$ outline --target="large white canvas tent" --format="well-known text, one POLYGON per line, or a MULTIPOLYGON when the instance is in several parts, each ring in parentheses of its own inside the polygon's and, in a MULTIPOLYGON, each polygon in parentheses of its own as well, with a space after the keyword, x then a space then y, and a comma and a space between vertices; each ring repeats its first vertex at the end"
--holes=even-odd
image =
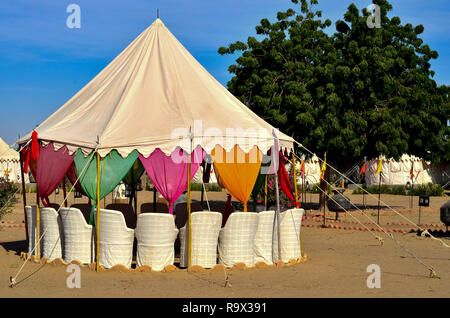
MULTIPOLYGON (((20 163, 20 157, 18 152, 11 148, 4 142, 2 138, 0 138, 0 177, 4 177, 7 170, 9 181, 19 183, 23 180, 21 178, 20 163)), ((25 183, 29 183, 28 175, 25 175, 25 183)))
MULTIPOLYGON (((194 148, 199 145, 209 154, 217 143, 228 151, 236 145, 246 152, 256 146, 264 153, 273 145, 272 126, 259 117, 235 97, 208 73, 181 44, 160 20, 158 19, 142 33, 99 74, 65 104, 35 129, 41 142, 54 142, 56 150, 66 144, 71 153, 80 147, 86 155, 98 146, 98 152, 103 157, 115 148, 124 157, 135 149, 147 158, 157 147, 168 155, 178 146, 189 153, 191 145, 185 141, 191 128, 194 148)), ((280 132, 278 136, 280 140, 280 146, 289 150, 293 148, 293 139, 280 132)), ((18 142, 22 145, 32 137, 30 133, 18 142)))

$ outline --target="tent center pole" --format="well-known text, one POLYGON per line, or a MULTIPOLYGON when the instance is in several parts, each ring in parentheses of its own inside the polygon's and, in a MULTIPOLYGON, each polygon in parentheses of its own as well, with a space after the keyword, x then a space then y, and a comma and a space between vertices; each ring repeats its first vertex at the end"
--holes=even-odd
POLYGON ((28 226, 28 222, 26 212, 26 205, 27 207, 26 198, 26 189, 25 184, 24 171, 22 154, 20 151, 19 155, 20 161, 21 174, 22 188, 22 194, 24 213, 25 227, 26 241, 27 245, 25 246, 29 246, 29 241, 28 226))
POLYGON ((98 151, 96 155, 97 159, 97 194, 96 198, 97 210, 96 231, 97 236, 96 249, 96 270, 98 273, 100 263, 99 259, 100 249, 100 156, 98 151))

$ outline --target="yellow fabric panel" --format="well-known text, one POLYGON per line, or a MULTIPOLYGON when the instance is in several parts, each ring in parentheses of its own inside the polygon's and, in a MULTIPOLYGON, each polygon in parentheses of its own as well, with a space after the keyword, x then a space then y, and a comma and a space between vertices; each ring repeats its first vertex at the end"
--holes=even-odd
POLYGON ((212 150, 211 155, 213 159, 214 168, 219 175, 223 185, 232 196, 244 204, 244 211, 247 211, 247 202, 250 196, 259 173, 261 165, 262 154, 257 147, 252 148, 249 153, 246 153, 236 145, 234 147, 230 152, 226 152, 223 148, 216 144, 216 147, 212 150))

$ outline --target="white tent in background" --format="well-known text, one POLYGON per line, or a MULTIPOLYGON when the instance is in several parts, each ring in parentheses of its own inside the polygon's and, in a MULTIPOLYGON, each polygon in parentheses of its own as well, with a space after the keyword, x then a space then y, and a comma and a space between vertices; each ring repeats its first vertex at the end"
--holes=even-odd
MULTIPOLYGON (((165 26, 158 18, 154 23, 143 32, 103 70, 90 82, 59 109, 35 129, 39 139, 45 143, 54 142, 56 150, 65 144, 71 153, 80 147, 86 155, 98 146, 98 152, 103 157, 115 148, 124 157, 135 149, 147 158, 157 147, 168 155, 178 146, 190 153, 190 144, 186 138, 191 128, 194 148, 199 145, 208 153, 218 144, 228 151, 237 145, 247 153, 256 145, 264 153, 273 145, 272 131, 273 127, 254 113, 234 96, 205 70, 165 26)), ((280 132, 278 136, 281 147, 289 150, 293 148, 293 139, 280 132)), ((18 142, 23 145, 32 137, 30 132, 18 142)))
MULTIPOLYGON (((321 165, 322 163, 316 155, 314 154, 313 156, 305 161, 305 182, 308 182, 310 185, 317 184, 320 182, 321 165)), ((302 180, 300 171, 301 165, 301 161, 296 159, 297 181, 298 185, 302 184, 302 180)), ((291 163, 287 163, 289 164, 286 164, 286 170, 289 170, 291 166, 291 163)))
MULTIPOLYGON (((18 152, 11 148, 4 142, 2 138, 0 138, 0 177, 4 177, 6 172, 8 172, 8 177, 11 182, 21 183, 20 157, 18 152)), ((28 175, 25 175, 25 182, 29 184, 29 179, 28 175)))
MULTIPOLYGON (((383 158, 381 178, 381 184, 390 185, 404 185, 409 181, 411 184, 410 171, 413 166, 414 184, 418 185, 432 183, 442 183, 446 180, 445 175, 450 175, 449 166, 446 167, 442 165, 433 165, 420 158, 404 154, 398 162, 393 159, 387 159, 383 158)), ((367 162, 365 178, 366 183, 368 186, 380 184, 379 183, 380 174, 375 174, 380 159, 375 159, 367 162)))

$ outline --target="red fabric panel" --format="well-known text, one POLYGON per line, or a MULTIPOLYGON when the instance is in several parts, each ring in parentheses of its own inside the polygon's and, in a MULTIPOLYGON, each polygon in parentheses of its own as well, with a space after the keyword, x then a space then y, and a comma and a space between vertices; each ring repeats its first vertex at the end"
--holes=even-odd
POLYGON ((285 158, 281 150, 279 153, 279 162, 278 177, 281 189, 296 206, 298 209, 300 205, 296 202, 295 198, 289 178, 287 172, 285 168, 285 158))
POLYGON ((46 207, 49 203, 46 199, 59 185, 66 174, 74 158, 74 154, 70 155, 68 150, 65 146, 56 151, 54 149, 53 143, 49 143, 46 147, 39 145, 39 159, 37 163, 36 180, 38 187, 39 196, 44 199, 43 202, 46 207))
POLYGON ((75 188, 78 192, 85 196, 87 196, 82 187, 80 181, 76 182, 78 178, 77 171, 75 164, 75 162, 73 162, 70 166, 66 174, 69 181, 75 188))
POLYGON ((225 210, 223 214, 222 221, 222 227, 224 227, 226 223, 226 222, 230 215, 233 211, 232 203, 231 202, 232 196, 229 194, 227 194, 227 198, 225 210))

